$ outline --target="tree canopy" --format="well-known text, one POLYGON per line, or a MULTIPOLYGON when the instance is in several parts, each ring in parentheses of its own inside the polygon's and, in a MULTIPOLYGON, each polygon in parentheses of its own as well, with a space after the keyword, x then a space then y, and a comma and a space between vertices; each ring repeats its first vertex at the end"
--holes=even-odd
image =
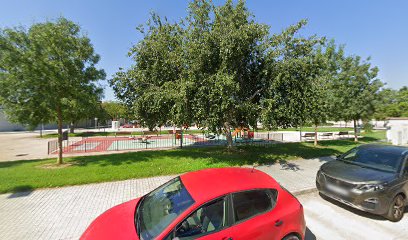
POLYGON ((107 115, 106 118, 110 120, 115 120, 128 118, 128 114, 127 109, 125 105, 119 102, 115 101, 105 101, 107 102, 103 102, 101 106, 105 114, 107 115))
POLYGON ((380 97, 379 101, 377 103, 377 108, 374 117, 379 120, 383 120, 389 117, 408 117, 408 87, 404 86, 398 90, 394 90, 389 88, 384 89, 379 93, 380 97))
POLYGON ((22 27, 1 29, 0 34, 0 102, 10 120, 34 127, 41 123, 58 122, 59 152, 58 163, 62 163, 62 125, 64 121, 73 121, 81 116, 101 97, 102 89, 96 85, 96 81, 105 78, 105 71, 95 68, 100 58, 95 52, 89 38, 82 33, 78 25, 64 18, 59 18, 54 22, 50 21, 33 24, 28 30, 22 27))
POLYGON ((189 5, 188 16, 179 22, 171 23, 154 14, 145 26, 138 29, 144 34, 144 38, 129 51, 135 63, 130 69, 118 72, 110 82, 114 89, 117 97, 135 111, 136 117, 149 127, 162 125, 169 121, 179 126, 194 123, 215 132, 223 131, 229 136, 231 127, 255 127, 260 120, 266 128, 297 126, 305 121, 308 107, 310 89, 314 83, 314 78, 321 73, 314 70, 314 65, 318 62, 313 53, 325 40, 316 36, 301 37, 298 32, 307 22, 303 20, 278 34, 270 35, 269 26, 256 22, 245 6, 245 1, 239 1, 235 4, 228 0, 224 5, 214 6, 210 1, 196 0, 189 5))
POLYGON ((366 120, 370 119, 374 114, 377 102, 379 98, 379 92, 383 85, 383 83, 377 78, 378 68, 373 66, 372 68, 368 58, 363 62, 359 56, 342 56, 342 58, 339 62, 339 71, 332 80, 330 88, 331 88, 329 101, 331 104, 331 117, 336 120, 343 120, 348 121, 352 120, 354 124, 355 139, 357 142, 357 136, 356 121, 361 119, 366 120))

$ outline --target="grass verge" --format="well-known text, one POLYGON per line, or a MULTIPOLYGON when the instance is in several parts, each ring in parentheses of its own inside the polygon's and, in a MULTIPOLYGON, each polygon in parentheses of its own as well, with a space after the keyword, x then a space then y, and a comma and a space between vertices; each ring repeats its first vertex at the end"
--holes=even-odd
POLYGON ((314 147, 312 143, 290 143, 270 145, 266 147, 248 146, 240 147, 234 151, 227 151, 223 147, 189 148, 161 151, 149 151, 118 154, 65 158, 66 167, 58 168, 49 167, 56 159, 0 162, 0 193, 30 190, 38 188, 55 187, 120 180, 149 177, 161 175, 170 175, 207 168, 216 168, 221 167, 271 163, 281 160, 290 160, 302 158, 312 158, 340 154, 360 144, 373 142, 384 139, 386 131, 376 131, 365 135, 357 144, 351 140, 342 140, 322 141, 318 147, 314 147))

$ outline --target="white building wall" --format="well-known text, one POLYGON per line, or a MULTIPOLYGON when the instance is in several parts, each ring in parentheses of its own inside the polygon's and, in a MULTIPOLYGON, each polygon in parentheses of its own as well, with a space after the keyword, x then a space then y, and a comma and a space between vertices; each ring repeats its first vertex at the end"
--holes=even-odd
POLYGON ((9 131, 21 131, 26 129, 21 125, 15 124, 14 124, 8 121, 2 109, 0 107, 0 132, 9 131))
POLYGON ((408 145, 408 118, 396 118, 394 119, 389 119, 387 125, 387 132, 386 137, 387 135, 387 140, 393 144, 394 145, 408 145))

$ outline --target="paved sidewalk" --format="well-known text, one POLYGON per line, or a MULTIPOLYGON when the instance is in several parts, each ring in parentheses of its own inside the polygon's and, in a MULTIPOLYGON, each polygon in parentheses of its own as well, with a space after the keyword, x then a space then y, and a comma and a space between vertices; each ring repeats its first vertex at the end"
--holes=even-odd
MULTIPOLYGON (((143 195, 148 192, 174 177, 175 176, 163 176, 143 179, 135 179, 123 181, 84 185, 51 189, 36 190, 32 192, 5 194, 0 195, 0 239, 4 240, 9 239, 78 239, 87 226, 99 215, 108 209, 116 205, 143 195)), ((293 192, 303 191, 309 189, 314 188, 315 175, 320 165, 332 158, 326 157, 324 158, 292 161, 279 163, 272 165, 256 167, 269 174, 289 190, 293 192)))

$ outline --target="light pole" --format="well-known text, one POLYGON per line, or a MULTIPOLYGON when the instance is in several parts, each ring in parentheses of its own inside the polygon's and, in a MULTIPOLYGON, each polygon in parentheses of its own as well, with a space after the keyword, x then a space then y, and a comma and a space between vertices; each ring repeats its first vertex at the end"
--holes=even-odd
POLYGON ((96 116, 94 120, 95 120, 95 130, 97 128, 97 124, 98 118, 96 116))

